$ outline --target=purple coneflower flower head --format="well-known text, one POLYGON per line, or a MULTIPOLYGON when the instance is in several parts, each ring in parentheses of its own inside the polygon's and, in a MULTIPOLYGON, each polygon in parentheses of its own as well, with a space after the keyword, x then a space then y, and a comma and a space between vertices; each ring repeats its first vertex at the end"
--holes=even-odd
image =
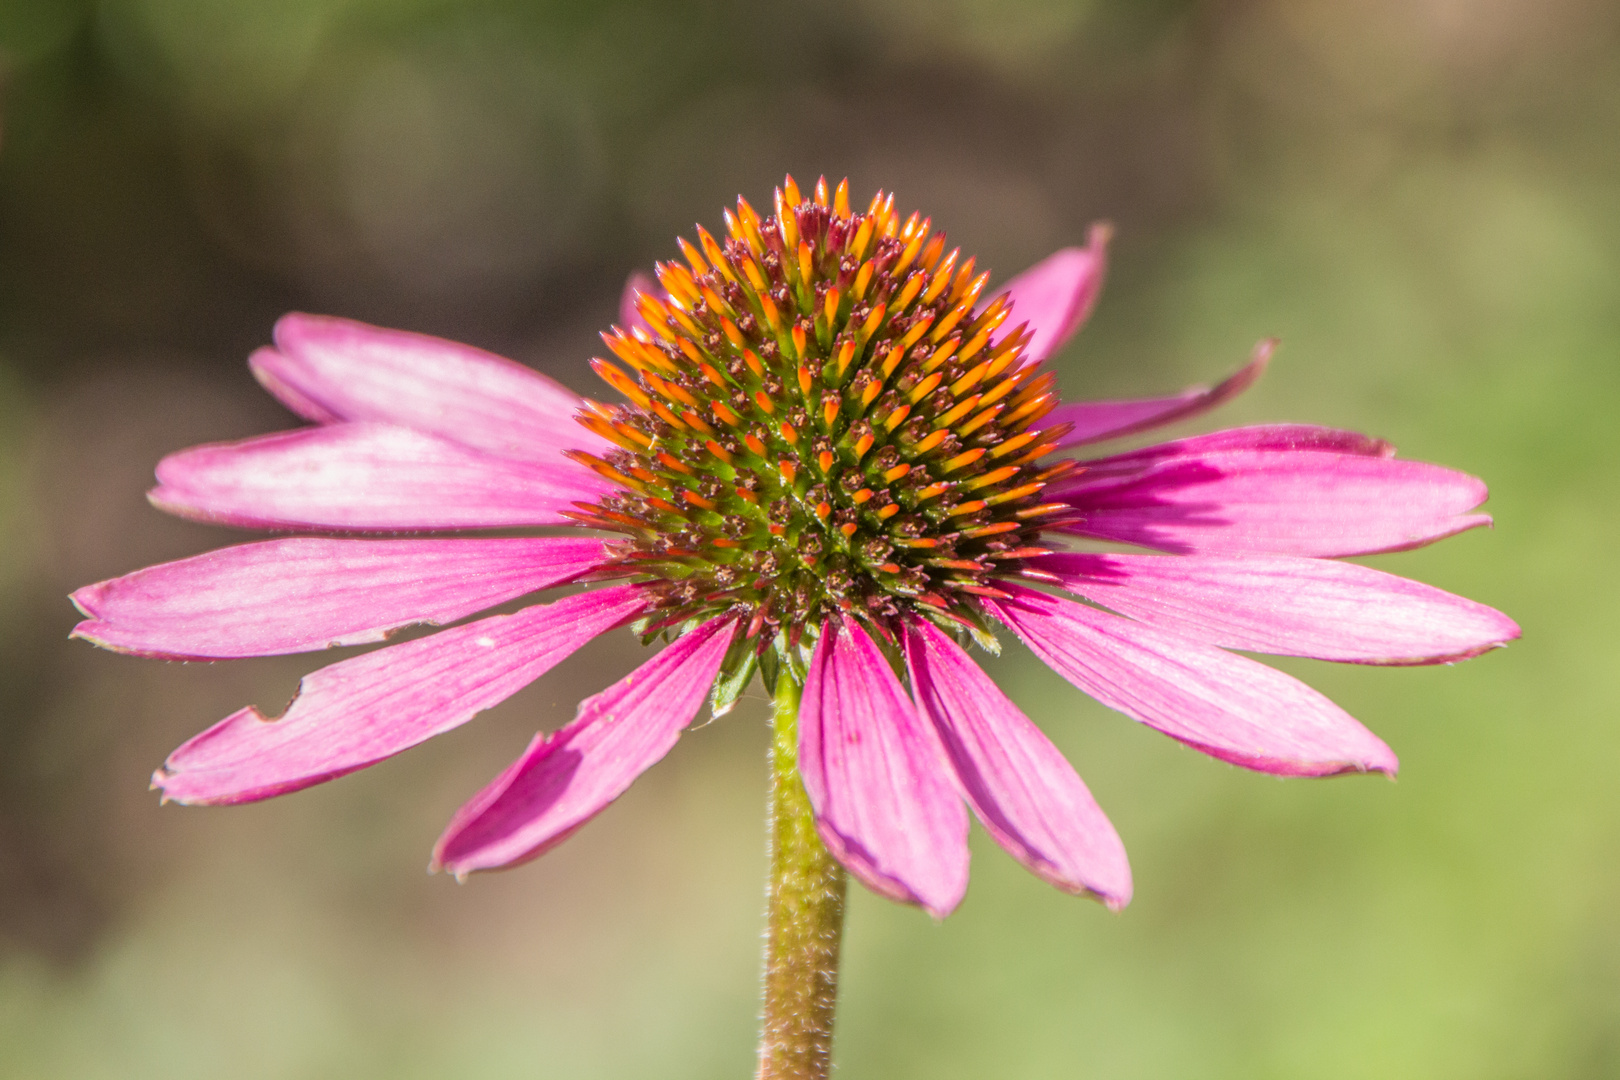
POLYGON ((467 721, 542 675, 596 635, 623 626, 670 643, 530 747, 456 814, 434 850, 434 864, 460 875, 519 863, 566 839, 665 755, 706 704, 723 715, 754 679, 802 685, 798 769, 827 849, 870 889, 946 915, 968 883, 968 809, 1007 852, 1054 886, 1124 906, 1132 886, 1123 844, 1071 765, 966 652, 1007 629, 1057 672, 1102 703, 1217 758, 1265 772, 1296 776, 1397 769, 1395 754, 1361 724, 1307 685, 1232 650, 1378 664, 1429 664, 1469 657, 1518 636, 1512 620, 1473 601, 1336 558, 1409 548, 1485 523, 1483 484, 1454 470, 1396 459, 1387 444, 1352 433, 1290 424, 1239 428, 1083 461, 1067 451, 1193 416, 1244 390, 1266 366, 1270 344, 1223 384, 1157 399, 1061 404, 1045 360, 1084 322, 1102 283, 1107 232, 1052 256, 999 289, 916 213, 903 220, 881 192, 861 214, 822 181, 806 200, 789 178, 765 219, 740 198, 722 241, 704 230, 652 278, 634 277, 596 370, 622 400, 589 402, 521 365, 460 344, 328 318, 289 314, 250 364, 262 384, 311 426, 182 452, 160 462, 152 502, 174 514, 236 526, 315 533, 222 549, 79 589, 80 638, 143 656, 213 660, 373 643, 416 623, 449 627, 317 669, 279 719, 245 707, 179 747, 153 778, 168 800, 232 804, 286 793, 368 766, 467 721), (381 539, 389 533, 558 527, 573 535, 381 539), (579 581, 601 585, 505 614, 463 620, 516 598, 579 581), (1144 550, 1133 553, 1078 549, 1089 540, 1144 550))

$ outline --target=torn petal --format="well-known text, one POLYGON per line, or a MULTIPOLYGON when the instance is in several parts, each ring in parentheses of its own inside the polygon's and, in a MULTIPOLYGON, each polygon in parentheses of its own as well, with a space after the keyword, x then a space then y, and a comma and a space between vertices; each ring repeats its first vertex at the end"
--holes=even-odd
POLYGON ((335 663, 304 677, 296 697, 281 718, 269 719, 252 706, 239 711, 178 747, 153 779, 166 798, 184 803, 242 803, 288 793, 366 767, 464 723, 532 682, 595 636, 635 617, 647 606, 643 592, 633 585, 578 594, 509 615, 499 615, 335 663))

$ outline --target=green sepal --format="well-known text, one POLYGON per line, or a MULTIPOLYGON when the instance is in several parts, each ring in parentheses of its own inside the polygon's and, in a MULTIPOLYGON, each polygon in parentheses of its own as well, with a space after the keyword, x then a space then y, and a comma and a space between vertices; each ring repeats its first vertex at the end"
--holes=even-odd
POLYGON ((965 648, 970 641, 978 644, 981 649, 994 656, 1000 656, 1000 643, 986 619, 979 612, 964 608, 955 613, 957 617, 950 617, 924 608, 919 613, 965 648))
POLYGON ((804 685, 814 644, 820 633, 820 627, 813 625, 807 625, 801 629, 801 639, 797 646, 789 645, 789 636, 786 630, 779 631, 768 649, 760 656, 759 669, 767 690, 775 697, 778 681, 784 674, 798 686, 804 685))
POLYGON ((1001 651, 999 639, 987 627, 973 626, 969 628, 969 633, 974 641, 985 651, 993 656, 999 656, 1001 651))
POLYGON ((786 635, 779 635, 777 641, 778 646, 781 650, 783 659, 792 678, 801 686, 805 683, 809 669, 810 660, 822 632, 822 627, 817 624, 809 624, 804 627, 796 648, 788 645, 786 635))
POLYGON ((757 657, 757 667, 763 685, 767 693, 774 698, 776 694, 778 680, 780 672, 780 658, 774 644, 757 657))
POLYGON ((739 636, 732 644, 721 666, 721 673, 714 686, 711 695, 711 715, 717 719, 729 712, 746 690, 759 666, 759 659, 754 640, 739 636))
POLYGON ((906 670, 902 643, 898 637, 892 633, 888 626, 868 623, 866 627, 869 636, 888 663, 895 676, 904 682, 906 670))

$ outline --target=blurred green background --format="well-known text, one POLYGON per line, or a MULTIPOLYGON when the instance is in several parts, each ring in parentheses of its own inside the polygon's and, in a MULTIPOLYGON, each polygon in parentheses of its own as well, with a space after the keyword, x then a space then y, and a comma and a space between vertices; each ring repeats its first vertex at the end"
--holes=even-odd
POLYGON ((1290 419, 1359 428, 1490 481, 1497 528, 1374 562, 1501 607, 1524 624, 1524 641, 1458 668, 1375 669, 1283 662, 1377 730, 1403 757, 1400 780, 1278 781, 1215 763, 1093 705, 1015 648, 992 669, 1077 764, 1131 849, 1138 897, 1122 915, 1055 893, 976 835, 973 887, 945 924, 856 891, 850 908, 837 1059, 847 1078, 1576 1078, 1620 1076, 1620 752, 1614 538, 1620 516, 1620 8, 1600 0, 880 0, 810 4, 596 0, 3 0, 0 25, 0 1076, 26 1078, 743 1077, 752 1066, 763 873, 764 703, 696 731, 609 812, 540 863, 459 886, 422 868, 447 815, 523 746, 632 661, 629 634, 603 641, 477 723, 367 772, 280 801, 229 810, 160 809, 146 777, 177 742, 243 703, 283 703, 311 657, 183 666, 118 657, 67 641, 72 587, 241 538, 158 515, 142 494, 164 451, 289 425, 243 365, 284 309, 323 311, 442 334, 517 356, 580 388, 623 279, 743 192, 759 206, 784 170, 893 190, 1005 277, 1107 218, 1118 224, 1113 277, 1092 325, 1056 362, 1071 394, 1145 394, 1219 377, 1268 333, 1285 342, 1269 377, 1208 425, 1290 419))

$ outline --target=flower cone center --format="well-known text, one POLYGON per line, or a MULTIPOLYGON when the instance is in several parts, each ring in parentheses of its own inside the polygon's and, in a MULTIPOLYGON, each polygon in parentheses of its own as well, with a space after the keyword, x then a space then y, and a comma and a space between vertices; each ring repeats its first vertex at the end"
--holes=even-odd
POLYGON ((750 635, 817 622, 837 610, 880 619, 909 608, 971 615, 974 595, 996 594, 993 578, 1016 573, 1061 505, 1041 501, 1042 489, 1073 463, 1037 464, 1063 432, 1039 424, 1057 401, 1052 376, 1025 357, 1026 328, 1002 329, 1012 311, 1005 296, 981 304, 988 278, 916 213, 902 221, 881 191, 863 214, 849 209, 846 180, 830 198, 825 180, 805 200, 790 178, 775 194, 776 212, 764 220, 741 198, 722 242, 699 226, 697 243, 680 242, 686 260, 657 266, 664 296, 640 295, 642 326, 603 335, 611 351, 629 370, 599 358, 594 367, 629 403, 590 406, 580 421, 620 447, 606 456, 574 455, 620 487, 596 505, 580 505, 580 522, 624 534, 618 568, 660 583, 661 624, 745 609, 750 635))

